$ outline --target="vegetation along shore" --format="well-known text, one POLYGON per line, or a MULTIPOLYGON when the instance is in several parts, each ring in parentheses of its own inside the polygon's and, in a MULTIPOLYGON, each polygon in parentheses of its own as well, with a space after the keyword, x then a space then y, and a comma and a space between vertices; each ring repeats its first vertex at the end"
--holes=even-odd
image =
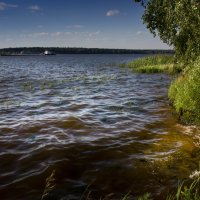
POLYGON ((199 89, 200 83, 200 32, 199 34, 200 26, 200 5, 198 0, 189 1, 185 0, 175 1, 173 2, 165 0, 164 1, 156 0, 147 1, 143 0, 135 0, 136 2, 140 2, 144 8, 143 21, 152 34, 159 36, 162 41, 170 45, 175 49, 175 57, 160 56, 142 59, 128 64, 129 67, 134 67, 134 70, 140 72, 177 72, 176 77, 170 86, 168 96, 174 108, 181 121, 187 124, 193 124, 200 125, 200 103, 199 105, 200 95, 199 89))
POLYGON ((163 55, 158 55, 154 56, 150 56, 138 59, 134 61, 130 62, 126 64, 119 65, 123 67, 128 67, 135 72, 140 73, 166 73, 171 74, 174 78, 169 88, 168 92, 168 96, 175 110, 178 117, 182 123, 189 125, 195 124, 196 125, 200 125, 200 103, 199 105, 200 95, 199 91, 200 85, 200 57, 198 57, 192 62, 187 64, 182 61, 177 62, 175 56, 163 55))

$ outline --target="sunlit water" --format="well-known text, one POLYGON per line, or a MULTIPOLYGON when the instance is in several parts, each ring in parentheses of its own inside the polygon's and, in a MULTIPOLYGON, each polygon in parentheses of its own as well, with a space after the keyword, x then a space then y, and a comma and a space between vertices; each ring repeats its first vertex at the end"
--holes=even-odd
POLYGON ((178 180, 188 178, 191 172, 198 168, 199 152, 191 136, 191 131, 177 123, 171 112, 167 96, 167 89, 170 82, 170 76, 163 74, 137 74, 128 69, 120 68, 118 64, 132 60, 143 55, 59 55, 55 56, 13 57, 0 57, 0 197, 4 200, 21 199, 19 200, 41 199, 46 184, 46 180, 55 169, 54 182, 56 186, 49 191, 49 195, 57 199, 84 199, 84 194, 89 194, 93 200, 110 194, 110 199, 119 199, 129 191, 135 196, 148 192, 152 193, 154 197, 160 199, 172 189, 176 187, 178 180))

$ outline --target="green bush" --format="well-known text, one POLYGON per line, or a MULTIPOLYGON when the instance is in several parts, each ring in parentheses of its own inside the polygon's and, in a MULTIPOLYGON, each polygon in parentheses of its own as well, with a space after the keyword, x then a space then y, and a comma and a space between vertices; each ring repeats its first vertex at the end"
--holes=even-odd
POLYGON ((174 81, 172 83, 169 89, 168 95, 175 108, 176 111, 183 122, 191 123, 200 124, 200 57, 198 57, 195 62, 194 62, 188 66, 182 74, 174 81))

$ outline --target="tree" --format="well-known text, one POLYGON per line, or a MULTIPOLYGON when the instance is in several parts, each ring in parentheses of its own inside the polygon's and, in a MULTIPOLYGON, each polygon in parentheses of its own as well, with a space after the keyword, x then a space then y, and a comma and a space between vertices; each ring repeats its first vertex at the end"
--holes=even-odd
POLYGON ((192 59, 193 60, 200 55, 200 0, 133 0, 136 2, 140 2, 144 8, 144 13, 142 18, 143 18, 144 23, 150 31, 154 36, 158 35, 162 41, 174 47, 176 54, 178 57, 187 61, 192 59))

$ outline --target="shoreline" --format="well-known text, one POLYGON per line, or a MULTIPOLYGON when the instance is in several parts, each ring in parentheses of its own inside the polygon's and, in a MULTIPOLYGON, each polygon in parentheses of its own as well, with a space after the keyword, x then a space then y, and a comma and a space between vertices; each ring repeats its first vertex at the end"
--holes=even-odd
POLYGON ((43 54, 12 54, 10 55, 0 55, 0 56, 4 57, 13 56, 52 56, 56 54, 51 54, 47 55, 43 54))

